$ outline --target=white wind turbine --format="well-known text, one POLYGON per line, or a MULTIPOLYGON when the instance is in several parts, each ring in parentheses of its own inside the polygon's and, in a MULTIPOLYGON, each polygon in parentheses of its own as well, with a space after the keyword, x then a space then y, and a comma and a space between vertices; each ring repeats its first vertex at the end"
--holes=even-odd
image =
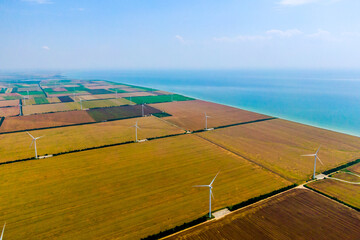
POLYGON ((138 126, 138 120, 137 120, 135 125, 131 126, 135 128, 135 138, 136 142, 138 142, 137 131, 137 130, 141 128, 139 127, 138 126))
POLYGON ((36 140, 37 140, 43 137, 44 136, 36 137, 36 138, 32 136, 28 131, 27 134, 33 139, 30 146, 31 147, 34 142, 35 154, 36 160, 38 157, 37 153, 37 149, 36 140))
POLYGON ((208 116, 205 111, 205 130, 208 130, 207 123, 207 119, 212 117, 210 116, 208 116))
POLYGON ((209 189, 209 218, 211 218, 211 197, 213 197, 214 199, 212 192, 212 187, 213 189, 212 185, 220 171, 219 171, 209 185, 196 185, 192 187, 208 187, 209 189))
POLYGON ((317 159, 319 160, 322 165, 323 165, 322 161, 320 159, 317 154, 318 154, 318 153, 320 149, 320 147, 319 147, 315 154, 311 154, 301 155, 304 156, 310 156, 314 157, 314 166, 313 179, 315 179, 316 163, 317 159))
POLYGON ((4 232, 6 224, 6 223, 5 221, 2 232, 0 239, 1 240, 3 239, 4 232))

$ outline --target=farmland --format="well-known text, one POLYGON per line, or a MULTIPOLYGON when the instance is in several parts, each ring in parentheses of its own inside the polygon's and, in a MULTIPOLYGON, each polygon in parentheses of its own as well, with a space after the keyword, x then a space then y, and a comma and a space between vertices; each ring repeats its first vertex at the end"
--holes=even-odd
POLYGON ((269 169, 294 182, 298 182, 310 178, 313 170, 314 159, 309 157, 301 157, 301 155, 314 153, 321 144, 321 148, 319 155, 324 165, 318 164, 317 169, 318 172, 330 169, 360 157, 360 138, 344 134, 329 131, 279 119, 275 119, 258 123, 248 124, 205 132, 199 134, 203 137, 245 157, 269 169))
POLYGON ((63 112, 43 114, 36 115, 22 116, 10 117, 6 118, 1 126, 0 132, 5 132, 20 131, 32 129, 53 127, 83 123, 94 122, 93 117, 92 119, 86 111, 73 111, 69 112, 63 112))
POLYGON ((19 104, 19 100, 7 100, 3 101, 0 101, 0 107, 5 107, 14 106, 18 106, 19 104))
MULTIPOLYGON (((132 96, 131 101, 137 104, 144 104, 161 103, 165 102, 182 101, 186 101, 193 100, 195 99, 191 98, 176 94, 169 94, 171 95, 167 95, 149 96, 143 96, 133 97, 132 96)), ((130 97, 127 97, 128 100, 130 100, 130 97)))
POLYGON ((88 239, 94 236, 100 239, 109 239, 121 236, 122 239, 137 239, 170 228, 206 214, 208 210, 208 192, 203 189, 192 188, 193 184, 207 184, 221 168, 221 172, 213 186, 216 199, 212 208, 217 209, 285 186, 290 183, 258 167, 241 158, 231 154, 195 136, 185 135, 171 138, 75 153, 34 161, 24 162, 20 164, 9 164, 1 166, 0 187, 0 199, 2 203, 0 221, 7 221, 6 236, 10 239, 88 239))
POLYGON ((167 239, 180 239, 184 240, 201 239, 325 239, 357 239, 360 234, 360 213, 339 204, 309 190, 301 189, 294 189, 292 190, 260 203, 244 208, 217 221, 213 221, 188 230, 167 239))
MULTIPOLYGON (((135 129, 131 127, 137 121, 140 128, 138 131, 138 138, 143 139, 183 133, 183 131, 154 117, 145 117, 141 118, 131 119, 84 125, 40 130, 29 132, 34 136, 45 136, 37 142, 38 152, 39 155, 52 154, 113 144, 127 142, 135 140, 135 129)), ((0 162, 5 162, 34 157, 34 148, 29 148, 32 139, 24 132, 19 133, 15 133, 0 135, 0 140, 2 144, 0 146, 1 157, 0 162)))
POLYGON ((26 115, 36 114, 43 113, 58 112, 75 110, 79 110, 80 108, 80 104, 75 102, 62 102, 64 103, 45 104, 33 105, 29 105, 23 106, 23 114, 26 115))
POLYGON ((84 101, 82 102, 83 108, 96 108, 111 107, 125 105, 130 104, 131 102, 123 98, 120 98, 116 99, 110 99, 98 100, 84 101))
POLYGON ((19 113, 19 107, 2 107, 4 108, 0 108, 0 117, 16 116, 19 115, 20 111, 19 113))
MULTIPOLYGON (((90 116, 97 122, 111 120, 116 119, 120 119, 136 117, 142 116, 142 106, 140 105, 127 105, 129 106, 124 106, 108 108, 91 109, 87 111, 90 116)), ((161 111, 152 107, 148 106, 144 106, 144 114, 146 115, 154 113, 160 113, 161 111)))
POLYGON ((309 183, 308 186, 327 195, 335 198, 350 205, 360 209, 360 180, 360 175, 357 176, 350 173, 359 174, 354 171, 350 171, 353 169, 359 169, 360 164, 357 164, 351 167, 344 171, 341 171, 330 176, 332 177, 355 183, 359 183, 359 184, 352 184, 328 178, 323 180, 319 180, 314 182, 309 183))
POLYGON ((205 128, 205 112, 212 117, 208 119, 208 126, 209 128, 244 122, 252 121, 261 119, 268 118, 268 116, 231 107, 219 104, 199 100, 190 101, 176 102, 165 103, 151 104, 150 106, 157 108, 172 115, 171 117, 165 118, 169 121, 185 129, 190 130, 199 130, 205 128))

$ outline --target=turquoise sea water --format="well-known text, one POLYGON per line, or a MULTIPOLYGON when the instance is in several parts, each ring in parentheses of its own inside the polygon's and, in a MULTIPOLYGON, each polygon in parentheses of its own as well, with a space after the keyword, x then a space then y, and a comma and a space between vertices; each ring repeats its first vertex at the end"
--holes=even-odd
POLYGON ((68 72, 63 75, 73 78, 88 79, 102 79, 146 86, 182 94, 206 100, 233 106, 290 120, 345 133, 360 136, 360 71, 274 71, 183 71, 177 70, 175 71, 96 71, 68 72))

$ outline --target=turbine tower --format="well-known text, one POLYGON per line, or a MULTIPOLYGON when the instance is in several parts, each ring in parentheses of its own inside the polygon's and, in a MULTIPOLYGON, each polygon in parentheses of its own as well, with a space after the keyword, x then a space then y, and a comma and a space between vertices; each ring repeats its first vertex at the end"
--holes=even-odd
POLYGON ((140 129, 140 127, 138 127, 138 121, 136 121, 136 124, 131 127, 134 127, 135 129, 135 142, 138 142, 137 131, 137 129, 140 129))
POLYGON ((208 116, 205 111, 205 130, 208 130, 207 123, 207 119, 212 117, 210 116, 208 116))
POLYGON ((214 199, 212 192, 212 187, 213 189, 212 185, 220 171, 219 171, 209 185, 196 185, 192 187, 208 187, 209 189, 209 218, 211 218, 211 197, 213 197, 214 199))
POLYGON ((32 136, 28 131, 27 134, 33 139, 30 145, 30 148, 34 142, 35 154, 36 159, 38 159, 37 150, 36 140, 37 140, 43 137, 44 136, 36 137, 36 138, 32 136))
POLYGON ((320 147, 319 147, 315 154, 311 154, 301 155, 304 156, 310 156, 314 157, 314 166, 313 179, 315 179, 316 163, 317 159, 319 160, 322 165, 323 165, 322 161, 320 159, 317 155, 320 149, 320 147))
POLYGON ((6 223, 5 221, 2 232, 0 239, 1 240, 3 239, 4 232, 6 224, 6 223))
POLYGON ((118 97, 118 92, 116 88, 116 100, 118 97))
POLYGON ((144 117, 144 107, 145 107, 143 102, 142 107, 142 117, 144 117))

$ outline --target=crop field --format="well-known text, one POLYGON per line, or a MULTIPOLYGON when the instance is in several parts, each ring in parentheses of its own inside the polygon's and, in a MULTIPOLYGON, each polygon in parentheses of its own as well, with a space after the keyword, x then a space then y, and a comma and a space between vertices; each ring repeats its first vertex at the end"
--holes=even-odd
POLYGON ((48 98, 42 97, 35 97, 34 100, 36 104, 47 104, 50 102, 46 99, 48 98))
MULTIPOLYGON (((184 96, 176 94, 172 94, 170 95, 165 95, 149 96, 145 96, 133 97, 132 96, 131 101, 137 104, 141 104, 145 103, 146 104, 159 103, 177 101, 184 101, 193 100, 195 99, 184 96)), ((130 99, 128 96, 127 99, 130 99)))
POLYGON ((183 240, 202 239, 317 239, 321 240, 336 239, 357 239, 360 235, 360 213, 335 202, 309 190, 303 189, 294 189, 272 198, 237 211, 217 221, 212 221, 197 227, 187 230, 167 239, 179 239, 183 240))
POLYGON ((258 167, 241 158, 220 149, 195 136, 183 135, 176 137, 75 153, 34 161, 2 165, 0 179, 1 222, 7 221, 6 236, 10 239, 88 239, 94 237, 101 239, 138 239, 178 225, 208 213, 208 191, 204 189, 194 188, 194 184, 208 184, 220 168, 220 173, 214 184, 215 199, 213 204, 214 210, 285 186, 290 183, 258 167))
MULTIPOLYGON (((352 206, 356 207, 360 209, 360 184, 353 184, 342 182, 335 180, 327 178, 327 179, 320 180, 313 182, 309 183, 308 186, 329 196, 334 197, 352 206)), ((349 173, 353 173, 358 174, 354 171, 349 170, 353 168, 348 168, 348 170, 334 174, 330 177, 332 177, 352 182, 356 183, 360 183, 360 175, 357 176, 349 173)), ((359 168, 360 164, 356 164, 358 165, 353 166, 354 169, 359 168)))
POLYGON ((62 96, 57 98, 62 102, 74 102, 74 100, 68 96, 62 96))
POLYGON ((0 128, 0 132, 5 132, 20 131, 32 129, 52 127, 67 125, 77 124, 81 123, 94 122, 93 118, 89 116, 89 114, 85 111, 70 111, 68 112, 63 112, 53 113, 34 115, 22 116, 10 117, 6 118, 0 128))
POLYGON ((83 101, 82 104, 83 108, 94 108, 111 107, 125 105, 131 104, 131 102, 126 99, 122 98, 117 98, 119 99, 109 99, 99 100, 83 101))
POLYGON ((348 170, 356 174, 360 174, 360 164, 355 164, 357 165, 354 165, 350 167, 347 168, 348 170))
POLYGON ((0 108, 0 117, 3 117, 16 116, 20 114, 20 110, 19 107, 2 107, 4 108, 0 108))
POLYGON ((34 95, 43 96, 44 95, 42 91, 32 91, 26 92, 28 91, 24 91, 20 92, 17 92, 20 94, 24 96, 27 96, 28 94, 30 95, 34 95))
POLYGON ((92 94, 111 94, 112 92, 105 89, 89 89, 86 91, 92 94))
POLYGON ((192 101, 188 101, 154 104, 150 105, 172 115, 172 116, 165 119, 185 129, 190 130, 199 130, 205 128, 205 112, 212 118, 208 118, 208 128, 216 127, 221 126, 238 123, 251 121, 268 118, 269 116, 264 115, 235 108, 223 105, 199 100, 192 101))
MULTIPOLYGON (((138 117, 142 116, 142 106, 140 105, 126 105, 128 106, 123 106, 107 108, 91 109, 87 111, 90 116, 96 121, 98 122, 110 120, 115 119, 120 119, 138 117)), ((147 115, 155 113, 160 113, 161 111, 155 108, 146 105, 144 108, 144 115, 147 115)))
MULTIPOLYGON (((141 129, 138 130, 138 139, 143 139, 183 133, 183 131, 154 117, 143 117, 139 118, 127 119, 122 120, 100 123, 49 129, 30 131, 33 136, 45 136, 37 141, 38 155, 53 154, 94 147, 126 142, 135 141, 135 130, 132 126, 138 121, 138 125, 141 129)), ((25 132, 0 134, 0 147, 1 157, 0 162, 5 162, 34 157, 34 148, 29 148, 32 139, 25 132)))
POLYGON ((243 156, 271 170, 292 181, 297 182, 308 179, 312 176, 314 160, 312 157, 303 157, 300 155, 315 153, 319 146, 322 145, 318 156, 325 165, 317 164, 317 172, 321 172, 330 169, 359 158, 360 156, 360 138, 313 127, 279 119, 275 119, 256 123, 242 125, 200 133, 199 134, 203 137, 243 156))
POLYGON ((19 104, 19 100, 3 100, 5 101, 0 101, 0 107, 16 106, 20 105, 19 104))
POLYGON ((61 102, 63 103, 45 104, 33 105, 29 105, 23 106, 23 114, 26 115, 36 114, 43 113, 59 112, 66 111, 79 110, 80 108, 80 104, 76 102, 61 102))

